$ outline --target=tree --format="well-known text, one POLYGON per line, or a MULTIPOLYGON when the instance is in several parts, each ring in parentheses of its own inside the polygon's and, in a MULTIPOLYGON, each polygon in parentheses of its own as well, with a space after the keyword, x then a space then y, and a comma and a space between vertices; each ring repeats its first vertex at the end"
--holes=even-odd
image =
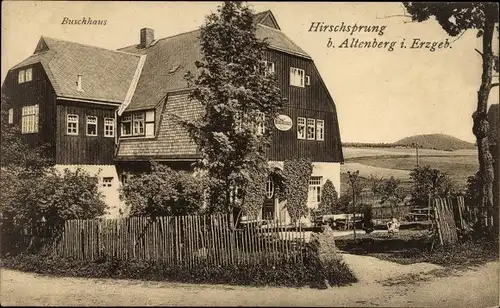
POLYGON ((270 142, 271 124, 284 102, 274 76, 264 73, 264 64, 267 42, 256 39, 255 31, 254 15, 250 8, 240 2, 225 2, 216 13, 208 15, 205 23, 201 28, 200 40, 203 59, 195 63, 198 69, 196 77, 191 71, 185 77, 192 89, 191 98, 202 104, 205 113, 198 119, 183 122, 190 135, 198 145, 201 157, 197 167, 206 172, 211 181, 208 189, 209 211, 232 213, 238 199, 230 197, 240 187, 243 201, 245 192, 243 188, 252 180, 252 173, 269 174, 266 152, 270 142))
POLYGON ((381 196, 380 204, 389 203, 391 207, 391 214, 394 219, 394 210, 399 204, 403 202, 403 201, 406 196, 405 192, 400 185, 401 181, 392 176, 388 179, 381 180, 378 184, 373 187, 372 188, 374 192, 381 196))
POLYGON ((203 194, 206 184, 206 178, 199 174, 196 177, 184 171, 175 171, 166 166, 153 162, 151 172, 145 173, 135 176, 120 188, 120 197, 130 209, 131 216, 147 216, 152 217, 176 215, 187 215, 201 212, 203 194))
POLYGON ((323 186, 321 192, 321 201, 319 205, 319 210, 320 210, 325 214, 332 214, 337 211, 338 199, 338 194, 332 181, 328 179, 323 186))
POLYGON ((350 190, 352 199, 352 212, 354 216, 353 217, 353 222, 354 240, 356 240, 356 214, 357 210, 356 208, 357 204, 357 200, 359 197, 362 191, 363 187, 363 185, 360 181, 359 174, 359 170, 356 171, 351 173, 350 171, 347 172, 349 177, 350 190))
POLYGON ((467 184, 466 189, 465 198, 464 198, 467 205, 470 205, 475 206, 481 203, 481 189, 482 187, 481 178, 477 172, 476 174, 467 178, 467 184))
POLYGON ((414 203, 422 206, 427 205, 429 197, 442 197, 451 195, 455 193, 455 189, 449 176, 437 169, 433 169, 428 166, 422 167, 418 167, 410 172, 410 177, 412 181, 411 191, 412 201, 414 203))
POLYGON ((494 173, 492 156, 489 150, 489 144, 488 137, 489 125, 487 116, 488 100, 491 88, 498 85, 498 83, 492 83, 493 70, 499 72, 499 60, 498 55, 494 55, 492 49, 492 44, 495 25, 498 33, 499 9, 499 4, 494 2, 473 2, 461 3, 457 2, 435 3, 431 3, 403 2, 406 9, 411 16, 413 21, 420 22, 426 21, 433 15, 440 25, 449 35, 454 36, 460 35, 469 30, 477 30, 477 37, 482 39, 482 52, 477 50, 481 57, 482 61, 482 69, 481 84, 478 91, 477 104, 476 111, 472 114, 473 122, 473 126, 472 130, 476 138, 476 142, 478 150, 479 170, 482 185, 481 194, 481 205, 486 206, 493 206, 493 183, 494 173))

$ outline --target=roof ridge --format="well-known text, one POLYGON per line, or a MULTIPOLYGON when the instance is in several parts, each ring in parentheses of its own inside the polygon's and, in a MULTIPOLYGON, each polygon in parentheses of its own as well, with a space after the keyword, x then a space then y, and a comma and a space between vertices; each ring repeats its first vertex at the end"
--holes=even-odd
MULTIPOLYGON (((157 39, 154 39, 158 42, 162 40, 170 39, 176 37, 183 35, 184 35, 195 32, 202 30, 198 28, 199 29, 191 30, 186 32, 180 33, 170 36, 157 39)), ((140 44, 135 44, 131 45, 119 48, 117 51, 121 51, 122 49, 126 49, 132 47, 138 46, 140 44)), ((156 46, 156 43, 155 44, 156 46)))
MULTIPOLYGON (((106 48, 98 46, 86 44, 81 43, 67 40, 61 39, 45 36, 40 36, 45 39, 53 40, 61 42, 69 43, 86 47, 88 47, 103 50, 111 52, 113 52, 130 55, 138 57, 140 55, 138 55, 134 53, 127 52, 119 50, 111 49, 106 48)), ((50 45, 49 48, 50 50, 50 45)))

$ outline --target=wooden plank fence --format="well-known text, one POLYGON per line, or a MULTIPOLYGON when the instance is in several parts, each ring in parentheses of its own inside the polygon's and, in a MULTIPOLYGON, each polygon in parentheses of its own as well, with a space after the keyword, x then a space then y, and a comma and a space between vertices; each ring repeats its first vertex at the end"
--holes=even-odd
POLYGON ((441 245, 446 245, 453 244, 458 242, 458 236, 453 207, 453 203, 450 198, 434 198, 433 201, 434 212, 435 218, 439 239, 441 245))
POLYGON ((431 205, 434 209, 435 220, 437 231, 441 245, 452 244, 458 242, 458 237, 459 233, 465 234, 470 231, 475 225, 479 223, 486 227, 494 227, 494 216, 498 217, 498 206, 489 207, 465 205, 464 196, 456 196, 458 197, 435 198, 431 201, 431 205))
POLYGON ((64 229, 60 237, 53 243, 51 248, 54 254, 64 257, 71 257, 83 260, 95 260, 101 258, 115 258, 125 260, 133 260, 161 262, 174 266, 187 267, 196 267, 201 265, 214 266, 233 264, 278 264, 282 262, 303 262, 306 240, 306 234, 302 230, 300 226, 291 228, 277 222, 267 226, 256 227, 249 226, 237 229, 230 229, 228 215, 211 215, 209 216, 185 216, 159 217, 155 219, 144 217, 134 217, 115 219, 69 220, 65 222, 64 229))

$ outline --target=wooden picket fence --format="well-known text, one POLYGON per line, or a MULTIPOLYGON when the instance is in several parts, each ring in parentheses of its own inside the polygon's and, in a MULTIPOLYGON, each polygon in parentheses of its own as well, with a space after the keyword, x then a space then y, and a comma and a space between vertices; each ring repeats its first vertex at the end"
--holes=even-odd
POLYGON ((94 260, 102 258, 115 258, 125 260, 135 260, 161 262, 174 266, 187 267, 194 267, 202 265, 215 266, 221 266, 231 264, 258 264, 265 263, 278 264, 282 262, 303 262, 305 254, 306 236, 300 227, 287 227, 276 221, 271 225, 263 226, 263 221, 258 221, 251 225, 237 229, 230 228, 227 215, 208 215, 206 216, 182 216, 160 217, 153 219, 146 217, 134 217, 114 219, 70 220, 65 222, 64 229, 59 237, 53 244, 51 248, 54 254, 64 257, 71 257, 83 260, 94 260))

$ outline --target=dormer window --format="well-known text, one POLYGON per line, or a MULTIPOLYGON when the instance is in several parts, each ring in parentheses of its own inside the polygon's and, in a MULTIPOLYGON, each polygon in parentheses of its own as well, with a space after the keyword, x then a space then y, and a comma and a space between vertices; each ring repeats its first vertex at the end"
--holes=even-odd
POLYGON ((132 115, 123 116, 123 117, 121 121, 121 135, 124 136, 131 136, 132 134, 132 115))
POLYGON ((133 115, 133 135, 144 135, 144 114, 142 113, 138 113, 133 115))
POLYGON ((123 115, 120 121, 121 131, 121 137, 139 136, 140 137, 155 137, 155 112, 152 110, 148 111, 144 111, 131 113, 132 114, 123 115))

